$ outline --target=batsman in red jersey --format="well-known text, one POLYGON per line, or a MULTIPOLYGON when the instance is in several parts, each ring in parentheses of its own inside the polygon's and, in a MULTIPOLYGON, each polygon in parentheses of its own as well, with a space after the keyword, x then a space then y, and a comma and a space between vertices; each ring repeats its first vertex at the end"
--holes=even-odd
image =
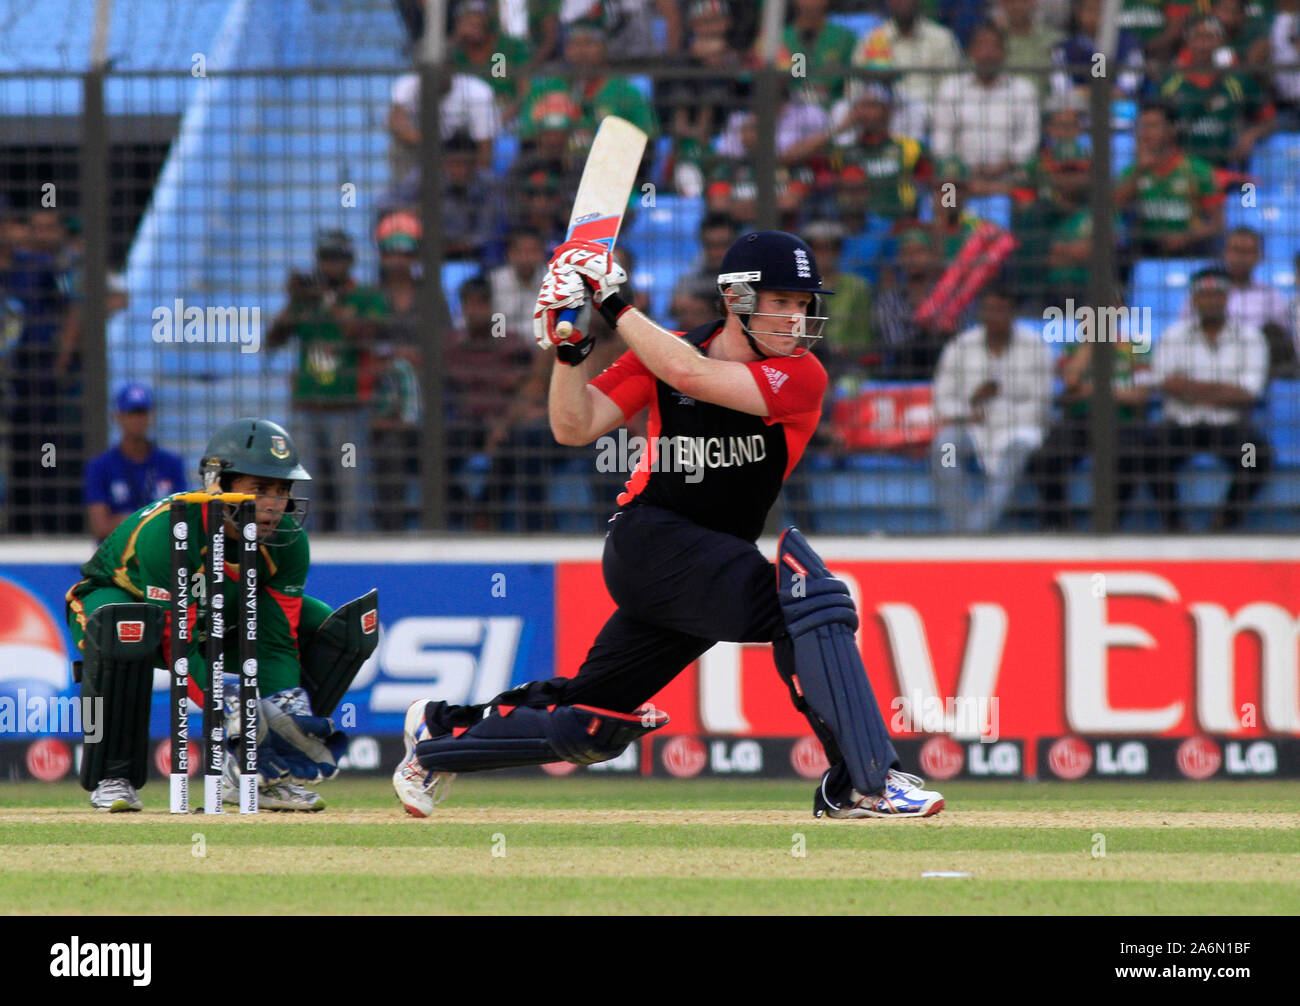
POLYGON ((766 517, 819 422, 827 375, 808 345, 822 333, 825 294, 811 249, 794 235, 769 230, 744 236, 726 253, 717 282, 724 318, 686 333, 669 332, 629 306, 617 293, 626 276, 603 244, 569 241, 553 257, 534 312, 538 344, 558 351, 548 399, 551 428, 560 444, 585 446, 649 407, 648 445, 609 523, 603 557, 604 580, 618 608, 601 630, 576 676, 529 682, 483 705, 459 706, 417 700, 406 713, 406 757, 393 775, 397 795, 409 813, 428 817, 456 773, 564 760, 584 764, 615 758, 633 740, 666 724, 667 715, 643 704, 718 641, 772 642, 778 670, 825 748, 831 766, 814 795, 816 816, 907 819, 929 816, 944 808, 942 797, 902 771, 853 639, 858 619, 848 591, 793 527, 782 534, 775 566, 755 547, 766 517), (598 376, 587 373, 585 361, 593 344, 585 323, 593 304, 632 348, 598 376), (568 341, 555 332, 561 312, 577 308, 579 321, 568 341))

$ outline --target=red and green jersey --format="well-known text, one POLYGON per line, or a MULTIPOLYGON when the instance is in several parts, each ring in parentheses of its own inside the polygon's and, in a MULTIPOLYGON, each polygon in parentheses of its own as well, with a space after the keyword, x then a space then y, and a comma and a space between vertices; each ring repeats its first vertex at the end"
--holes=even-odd
POLYGON ((479 77, 491 86, 498 99, 508 100, 515 97, 521 72, 532 58, 532 46, 524 40, 499 33, 493 45, 492 57, 485 63, 472 63, 462 48, 452 47, 450 62, 454 68, 479 77))
MULTIPOLYGON (((342 327, 323 306, 313 313, 298 320, 294 329, 298 342, 298 363, 293 395, 295 403, 302 405, 337 404, 355 404, 364 397, 360 379, 363 347, 347 336, 342 327)), ((387 316, 387 304, 381 290, 366 286, 357 286, 339 297, 341 304, 357 320, 379 321, 387 316)))
POLYGON ((582 111, 582 119, 579 128, 585 135, 585 144, 589 145, 601 121, 609 115, 616 115, 625 119, 643 130, 653 139, 659 129, 653 108, 641 90, 626 78, 609 76, 572 87, 569 79, 554 77, 542 78, 533 82, 521 108, 519 117, 521 138, 531 137, 536 131, 532 113, 533 105, 547 94, 559 92, 569 95, 582 111))
POLYGON ((1144 47, 1153 39, 1164 31, 1167 23, 1165 4, 1162 0, 1124 0, 1118 19, 1118 29, 1132 33, 1144 47))
MULTIPOLYGON (((116 588, 133 599, 161 606, 167 611, 168 630, 165 635, 163 658, 170 667, 170 615, 172 568, 170 496, 134 513, 120 524, 80 569, 81 580, 71 587, 64 598, 70 622, 82 620, 87 612, 82 600, 102 588, 116 588)), ((298 635, 311 550, 305 533, 298 533, 283 547, 260 546, 258 556, 258 649, 260 689, 265 695, 300 684, 298 635)), ((202 651, 202 629, 206 607, 204 591, 209 541, 206 525, 206 503, 187 504, 189 530, 187 558, 191 575, 190 625, 199 629, 189 663, 191 675, 199 687, 207 684, 206 667, 202 651)), ((241 542, 227 537, 223 600, 227 612, 239 612, 241 542)), ((238 633, 226 633, 226 667, 238 667, 238 633)), ((294 520, 286 515, 279 525, 284 532, 296 527, 294 520)))
POLYGON ((820 75, 833 71, 850 67, 858 39, 854 32, 840 25, 828 22, 814 38, 802 35, 794 25, 786 28, 776 55, 776 66, 794 72, 803 80, 796 79, 795 83, 803 84, 803 92, 807 100, 824 105, 843 94, 843 77, 828 78, 820 75))
POLYGON ((1127 168, 1121 177, 1121 185, 1137 177, 1137 195, 1135 209, 1137 237, 1141 239, 1153 239, 1169 235, 1187 233, 1198 219, 1202 218, 1221 202, 1223 197, 1216 186, 1212 166, 1202 159, 1179 153, 1170 158, 1157 170, 1139 172, 1135 164, 1127 168))
POLYGON ((860 138, 857 143, 833 151, 831 167, 838 177, 860 176, 866 179, 870 187, 870 208, 872 213, 890 219, 898 219, 915 215, 918 194, 915 183, 929 179, 931 166, 927 151, 922 144, 912 138, 888 135, 877 138, 860 138))
MULTIPOLYGON (((1135 344, 1128 338, 1119 338, 1114 343, 1114 358, 1112 384, 1113 389, 1128 389, 1133 387, 1137 370, 1142 369, 1137 363, 1135 344)), ((1067 417, 1077 422, 1087 418, 1089 400, 1085 398, 1070 402, 1064 407, 1067 417)), ((1129 405, 1117 405, 1116 414, 1120 422, 1131 423, 1138 417, 1136 407, 1129 405)), ((1076 342, 1068 342, 1063 345, 1064 354, 1061 359, 1062 363, 1080 349, 1086 343, 1076 342)))
MULTIPOLYGON (((1065 216, 1052 229, 1048 237, 1049 250, 1052 243, 1072 243, 1092 237, 1092 211, 1086 207, 1065 216)), ((1076 290, 1081 296, 1086 295, 1091 271, 1087 265, 1049 267, 1045 274, 1050 290, 1076 290)))
POLYGON ((1170 77, 1161 89, 1161 96, 1172 108, 1183 148, 1189 154, 1218 165, 1227 164, 1234 143, 1244 123, 1261 116, 1264 103, 1257 86, 1234 74, 1209 74, 1177 73, 1170 77))

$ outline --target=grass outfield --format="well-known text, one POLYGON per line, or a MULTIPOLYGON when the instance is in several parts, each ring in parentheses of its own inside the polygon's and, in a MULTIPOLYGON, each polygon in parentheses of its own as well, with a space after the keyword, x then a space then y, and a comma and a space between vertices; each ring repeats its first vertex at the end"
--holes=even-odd
POLYGON ((330 805, 324 813, 175 818, 165 812, 166 787, 156 782, 144 789, 145 813, 109 815, 89 811, 84 793, 76 785, 0 784, 0 911, 19 914, 230 914, 335 913, 537 913, 1272 914, 1300 915, 1300 787, 1284 782, 1198 783, 944 783, 948 809, 929 821, 814 821, 808 782, 461 777, 435 819, 421 822, 402 814, 385 779, 341 780, 321 788, 330 805), (931 871, 970 872, 970 878, 922 878, 931 871))

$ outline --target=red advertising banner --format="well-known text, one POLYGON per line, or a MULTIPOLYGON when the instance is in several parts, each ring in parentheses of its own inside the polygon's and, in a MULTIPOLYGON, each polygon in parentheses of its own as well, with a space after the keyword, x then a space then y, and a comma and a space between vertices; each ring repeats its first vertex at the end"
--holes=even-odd
MULTIPOLYGON (((1038 560, 980 561, 830 561, 830 566, 853 590, 861 618, 859 640, 866 670, 891 732, 903 738, 949 733, 961 739, 1015 739, 1027 741, 1026 759, 1034 765, 1037 739, 1074 736, 1223 737, 1300 736, 1300 567, 1293 561, 1165 560, 1119 561, 1038 560)), ((772 666, 769 646, 719 644, 652 700, 673 717, 665 733, 754 737, 796 736, 809 733, 772 666)), ((596 563, 557 563, 557 669, 574 674, 600 626, 613 609, 596 563)))

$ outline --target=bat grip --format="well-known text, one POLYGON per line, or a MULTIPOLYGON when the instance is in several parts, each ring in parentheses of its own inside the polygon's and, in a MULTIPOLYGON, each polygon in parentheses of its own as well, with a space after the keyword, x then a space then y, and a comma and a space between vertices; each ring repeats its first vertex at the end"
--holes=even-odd
POLYGON ((578 309, 570 307, 562 309, 560 313, 560 319, 556 325, 555 331, 557 335, 565 339, 571 336, 573 332, 573 324, 577 317, 578 309))

